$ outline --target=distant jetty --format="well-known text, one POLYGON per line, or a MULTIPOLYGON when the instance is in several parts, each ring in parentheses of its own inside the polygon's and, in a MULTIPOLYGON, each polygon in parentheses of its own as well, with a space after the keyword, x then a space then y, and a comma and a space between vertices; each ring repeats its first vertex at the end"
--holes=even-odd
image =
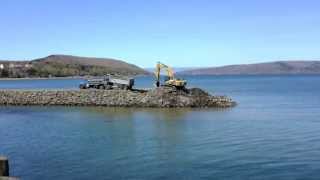
POLYGON ((197 88, 182 90, 177 90, 173 88, 161 87, 149 90, 74 90, 0 90, 0 105, 7 105, 26 106, 30 105, 51 106, 59 105, 64 106, 98 106, 121 107, 156 107, 160 108, 181 107, 186 107, 201 108, 212 107, 225 108, 235 106, 236 104, 232 99, 225 96, 214 96, 202 90, 197 88))

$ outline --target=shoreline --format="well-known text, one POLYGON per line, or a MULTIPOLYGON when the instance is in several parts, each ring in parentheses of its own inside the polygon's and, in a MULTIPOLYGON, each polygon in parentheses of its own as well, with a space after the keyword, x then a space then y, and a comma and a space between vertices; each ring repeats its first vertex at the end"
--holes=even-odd
MULTIPOLYGON (((67 77, 32 77, 16 78, 0 78, 0 81, 4 81, 17 80, 55 80, 72 79, 86 79, 92 77, 101 77, 99 76, 69 76, 67 77)), ((153 76, 151 75, 129 75, 127 76, 138 77, 142 77, 153 76)))
MULTIPOLYGON (((192 77, 199 76, 199 77, 203 76, 222 77, 220 76, 233 77, 253 77, 257 76, 266 77, 270 76, 271 77, 277 76, 282 77, 288 76, 292 77, 299 76, 320 76, 320 74, 315 73, 313 74, 307 74, 301 73, 303 74, 179 74, 183 76, 188 76, 192 77)), ((69 76, 67 77, 33 77, 15 78, 0 78, 0 81, 21 80, 54 80, 73 79, 86 79, 92 77, 101 77, 99 76, 69 76)), ((152 77, 154 75, 132 75, 132 77, 148 77, 148 76, 152 77)))
POLYGON ((42 77, 31 77, 29 78, 0 78, 0 81, 4 81, 17 80, 53 80, 68 79, 83 79, 87 77, 50 77, 52 78, 46 77, 48 78, 42 77))

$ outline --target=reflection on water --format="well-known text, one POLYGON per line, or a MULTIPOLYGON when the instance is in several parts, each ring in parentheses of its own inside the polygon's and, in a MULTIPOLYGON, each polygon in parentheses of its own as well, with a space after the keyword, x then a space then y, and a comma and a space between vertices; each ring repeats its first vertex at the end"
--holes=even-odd
POLYGON ((139 116, 143 115, 145 116, 149 116, 149 118, 154 117, 154 119, 169 120, 185 120, 189 113, 200 112, 226 112, 231 110, 231 108, 210 108, 206 109, 188 108, 178 108, 174 109, 166 108, 142 108, 112 107, 83 107, 81 112, 85 113, 98 114, 102 116, 108 117, 108 121, 109 120, 134 119, 134 116, 139 116))
POLYGON ((142 115, 151 116, 151 115, 157 117, 157 119, 170 120, 176 120, 183 119, 188 113, 192 112, 192 109, 183 108, 177 109, 170 109, 150 108, 131 108, 105 107, 90 107, 86 108, 83 108, 83 112, 86 113, 100 114, 102 116, 106 116, 110 120, 130 119, 134 119, 134 116, 142 115))

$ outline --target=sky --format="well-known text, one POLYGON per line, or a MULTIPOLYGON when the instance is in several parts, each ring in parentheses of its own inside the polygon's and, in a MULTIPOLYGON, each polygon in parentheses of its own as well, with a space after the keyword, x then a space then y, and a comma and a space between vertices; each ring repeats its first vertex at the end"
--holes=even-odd
POLYGON ((320 0, 178 0, 29 0, 25 1, 17 0, 0 0, 0 60, 26 60, 43 57, 52 54, 64 54, 91 57, 106 57, 120 59, 144 67, 153 67, 158 60, 174 67, 199 67, 254 63, 281 60, 320 60, 320 0))

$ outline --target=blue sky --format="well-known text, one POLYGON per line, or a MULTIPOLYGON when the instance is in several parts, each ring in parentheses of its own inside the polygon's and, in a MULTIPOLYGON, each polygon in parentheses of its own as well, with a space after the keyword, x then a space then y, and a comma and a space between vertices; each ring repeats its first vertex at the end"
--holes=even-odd
POLYGON ((65 54, 94 57, 107 57, 116 58, 145 67, 153 67, 156 61, 162 61, 173 66, 185 67, 204 66, 216 66, 232 64, 261 62, 279 60, 311 60, 320 59, 320 1, 316 0, 223 0, 93 0, 30 0, 26 1, 16 0, 0 0, 0 59, 11 60, 31 59, 46 56, 50 54, 65 54))

